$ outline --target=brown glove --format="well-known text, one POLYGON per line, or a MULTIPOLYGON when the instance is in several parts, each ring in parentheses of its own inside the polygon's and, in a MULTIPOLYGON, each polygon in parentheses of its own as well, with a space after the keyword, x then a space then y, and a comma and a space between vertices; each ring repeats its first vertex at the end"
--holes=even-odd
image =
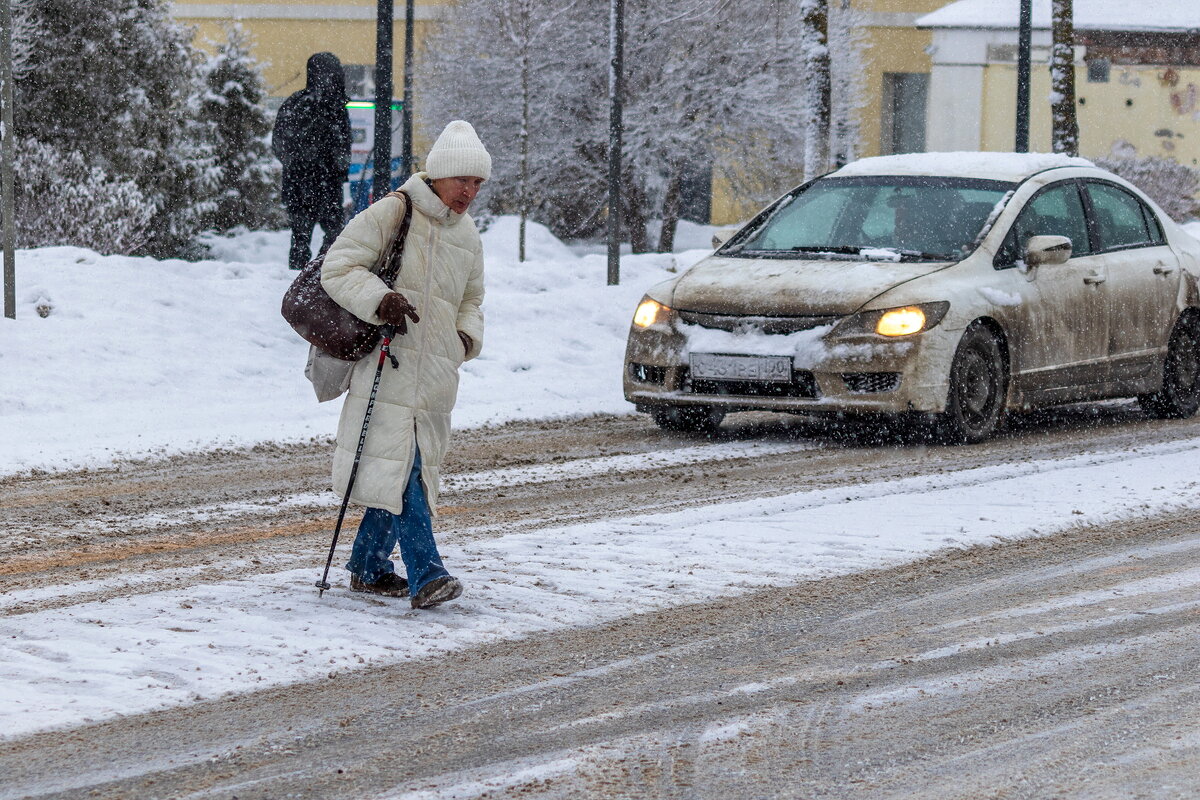
POLYGON ((415 323, 420 322, 416 310, 402 294, 395 292, 391 292, 384 296, 379 305, 376 313, 385 323, 395 325, 397 332, 402 335, 407 333, 407 324, 406 317, 411 319, 415 323))
POLYGON ((469 335, 462 331, 457 331, 459 337, 464 347, 464 356, 469 353, 473 345, 473 339, 469 335))

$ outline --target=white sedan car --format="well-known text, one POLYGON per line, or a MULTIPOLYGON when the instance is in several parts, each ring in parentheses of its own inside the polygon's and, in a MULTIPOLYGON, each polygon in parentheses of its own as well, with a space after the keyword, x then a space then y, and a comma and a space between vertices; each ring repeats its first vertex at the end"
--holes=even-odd
POLYGON ((627 342, 624 396, 666 429, 712 431, 730 411, 754 410, 929 415, 946 441, 978 442, 993 434, 1007 410, 1132 395, 1155 417, 1187 417, 1200 407, 1200 245, 1132 184, 1081 159, 1047 154, 928 153, 863 159, 795 189, 768 207, 704 260, 674 279, 651 288, 636 311, 627 342))

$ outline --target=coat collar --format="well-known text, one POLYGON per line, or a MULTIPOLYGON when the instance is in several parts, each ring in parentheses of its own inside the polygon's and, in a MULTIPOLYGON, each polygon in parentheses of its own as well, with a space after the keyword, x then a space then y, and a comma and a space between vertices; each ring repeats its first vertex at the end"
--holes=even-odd
POLYGON ((420 172, 412 175, 401 188, 412 198, 414 207, 439 224, 448 225, 455 225, 466 215, 456 213, 443 203, 429 185, 425 183, 426 173, 420 172))

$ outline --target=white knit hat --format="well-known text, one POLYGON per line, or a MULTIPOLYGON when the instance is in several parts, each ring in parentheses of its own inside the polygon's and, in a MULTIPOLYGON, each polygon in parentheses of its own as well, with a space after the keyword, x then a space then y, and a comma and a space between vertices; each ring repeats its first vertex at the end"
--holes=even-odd
POLYGON ((491 170, 491 158, 472 126, 466 121, 456 120, 449 123, 436 140, 426 159, 426 173, 431 180, 451 177, 468 176, 489 179, 491 170))

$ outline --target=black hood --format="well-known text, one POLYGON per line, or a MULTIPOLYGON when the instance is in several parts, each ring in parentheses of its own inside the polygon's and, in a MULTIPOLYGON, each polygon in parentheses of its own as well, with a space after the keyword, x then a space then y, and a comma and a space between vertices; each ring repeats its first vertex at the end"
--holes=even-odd
POLYGON ((307 64, 307 90, 324 100, 336 103, 344 106, 348 99, 345 89, 345 80, 344 71, 339 60, 334 54, 327 52, 320 52, 309 57, 307 64))

